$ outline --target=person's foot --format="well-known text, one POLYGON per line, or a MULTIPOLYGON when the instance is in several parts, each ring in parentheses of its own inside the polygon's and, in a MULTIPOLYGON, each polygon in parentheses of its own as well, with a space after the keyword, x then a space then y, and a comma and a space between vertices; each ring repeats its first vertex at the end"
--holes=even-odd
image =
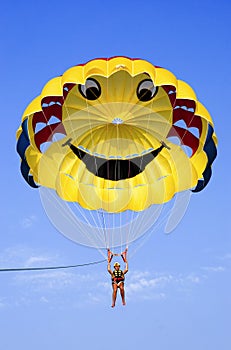
POLYGON ((115 306, 115 304, 112 304, 111 307, 114 308, 115 306))
POLYGON ((122 305, 124 305, 125 307, 126 303, 125 301, 124 301, 122 301, 122 305))

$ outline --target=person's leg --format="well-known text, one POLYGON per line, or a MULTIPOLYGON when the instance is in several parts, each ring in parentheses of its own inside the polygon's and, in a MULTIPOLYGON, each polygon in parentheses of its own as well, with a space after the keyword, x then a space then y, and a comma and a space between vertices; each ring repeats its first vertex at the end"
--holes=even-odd
POLYGON ((125 299, 125 295, 124 284, 122 281, 119 286, 120 290, 120 292, 123 306, 124 305, 126 305, 125 299))
POLYGON ((116 283, 113 283, 112 286, 113 290, 112 297, 112 307, 116 306, 115 305, 117 294, 117 288, 118 288, 116 283))

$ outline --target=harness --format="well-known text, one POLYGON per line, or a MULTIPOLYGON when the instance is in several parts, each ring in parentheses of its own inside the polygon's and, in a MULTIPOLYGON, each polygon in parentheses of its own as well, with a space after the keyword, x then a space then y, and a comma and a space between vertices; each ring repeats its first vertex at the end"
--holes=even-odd
POLYGON ((117 283, 122 282, 125 280, 123 271, 121 270, 114 270, 113 272, 112 281, 113 283, 117 283))

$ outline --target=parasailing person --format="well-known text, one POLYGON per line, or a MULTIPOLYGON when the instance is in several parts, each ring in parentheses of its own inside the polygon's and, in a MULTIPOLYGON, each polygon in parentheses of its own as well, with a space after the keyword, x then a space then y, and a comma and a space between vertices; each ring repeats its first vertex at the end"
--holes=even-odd
POLYGON ((117 262, 114 263, 114 269, 112 272, 110 263, 114 255, 118 255, 117 254, 113 254, 109 249, 108 252, 108 271, 111 276, 112 282, 112 290, 113 288, 112 297, 112 307, 115 307, 116 300, 117 294, 118 289, 120 289, 120 293, 123 305, 126 305, 125 298, 125 293, 124 286, 125 276, 124 276, 128 271, 128 263, 126 255, 127 253, 127 248, 121 255, 125 263, 125 269, 123 270, 120 269, 120 264, 117 262))

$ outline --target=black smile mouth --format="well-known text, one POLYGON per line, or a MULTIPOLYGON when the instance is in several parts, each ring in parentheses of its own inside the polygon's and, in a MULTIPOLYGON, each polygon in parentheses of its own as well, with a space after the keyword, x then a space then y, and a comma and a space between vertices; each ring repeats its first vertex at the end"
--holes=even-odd
POLYGON ((143 155, 128 159, 108 159, 89 154, 86 152, 71 144, 71 138, 62 146, 68 145, 74 154, 82 161, 83 161, 89 171, 96 176, 108 180, 117 181, 132 178, 139 174, 143 172, 145 168, 161 151, 164 147, 169 148, 163 141, 160 147, 147 153, 143 155))

